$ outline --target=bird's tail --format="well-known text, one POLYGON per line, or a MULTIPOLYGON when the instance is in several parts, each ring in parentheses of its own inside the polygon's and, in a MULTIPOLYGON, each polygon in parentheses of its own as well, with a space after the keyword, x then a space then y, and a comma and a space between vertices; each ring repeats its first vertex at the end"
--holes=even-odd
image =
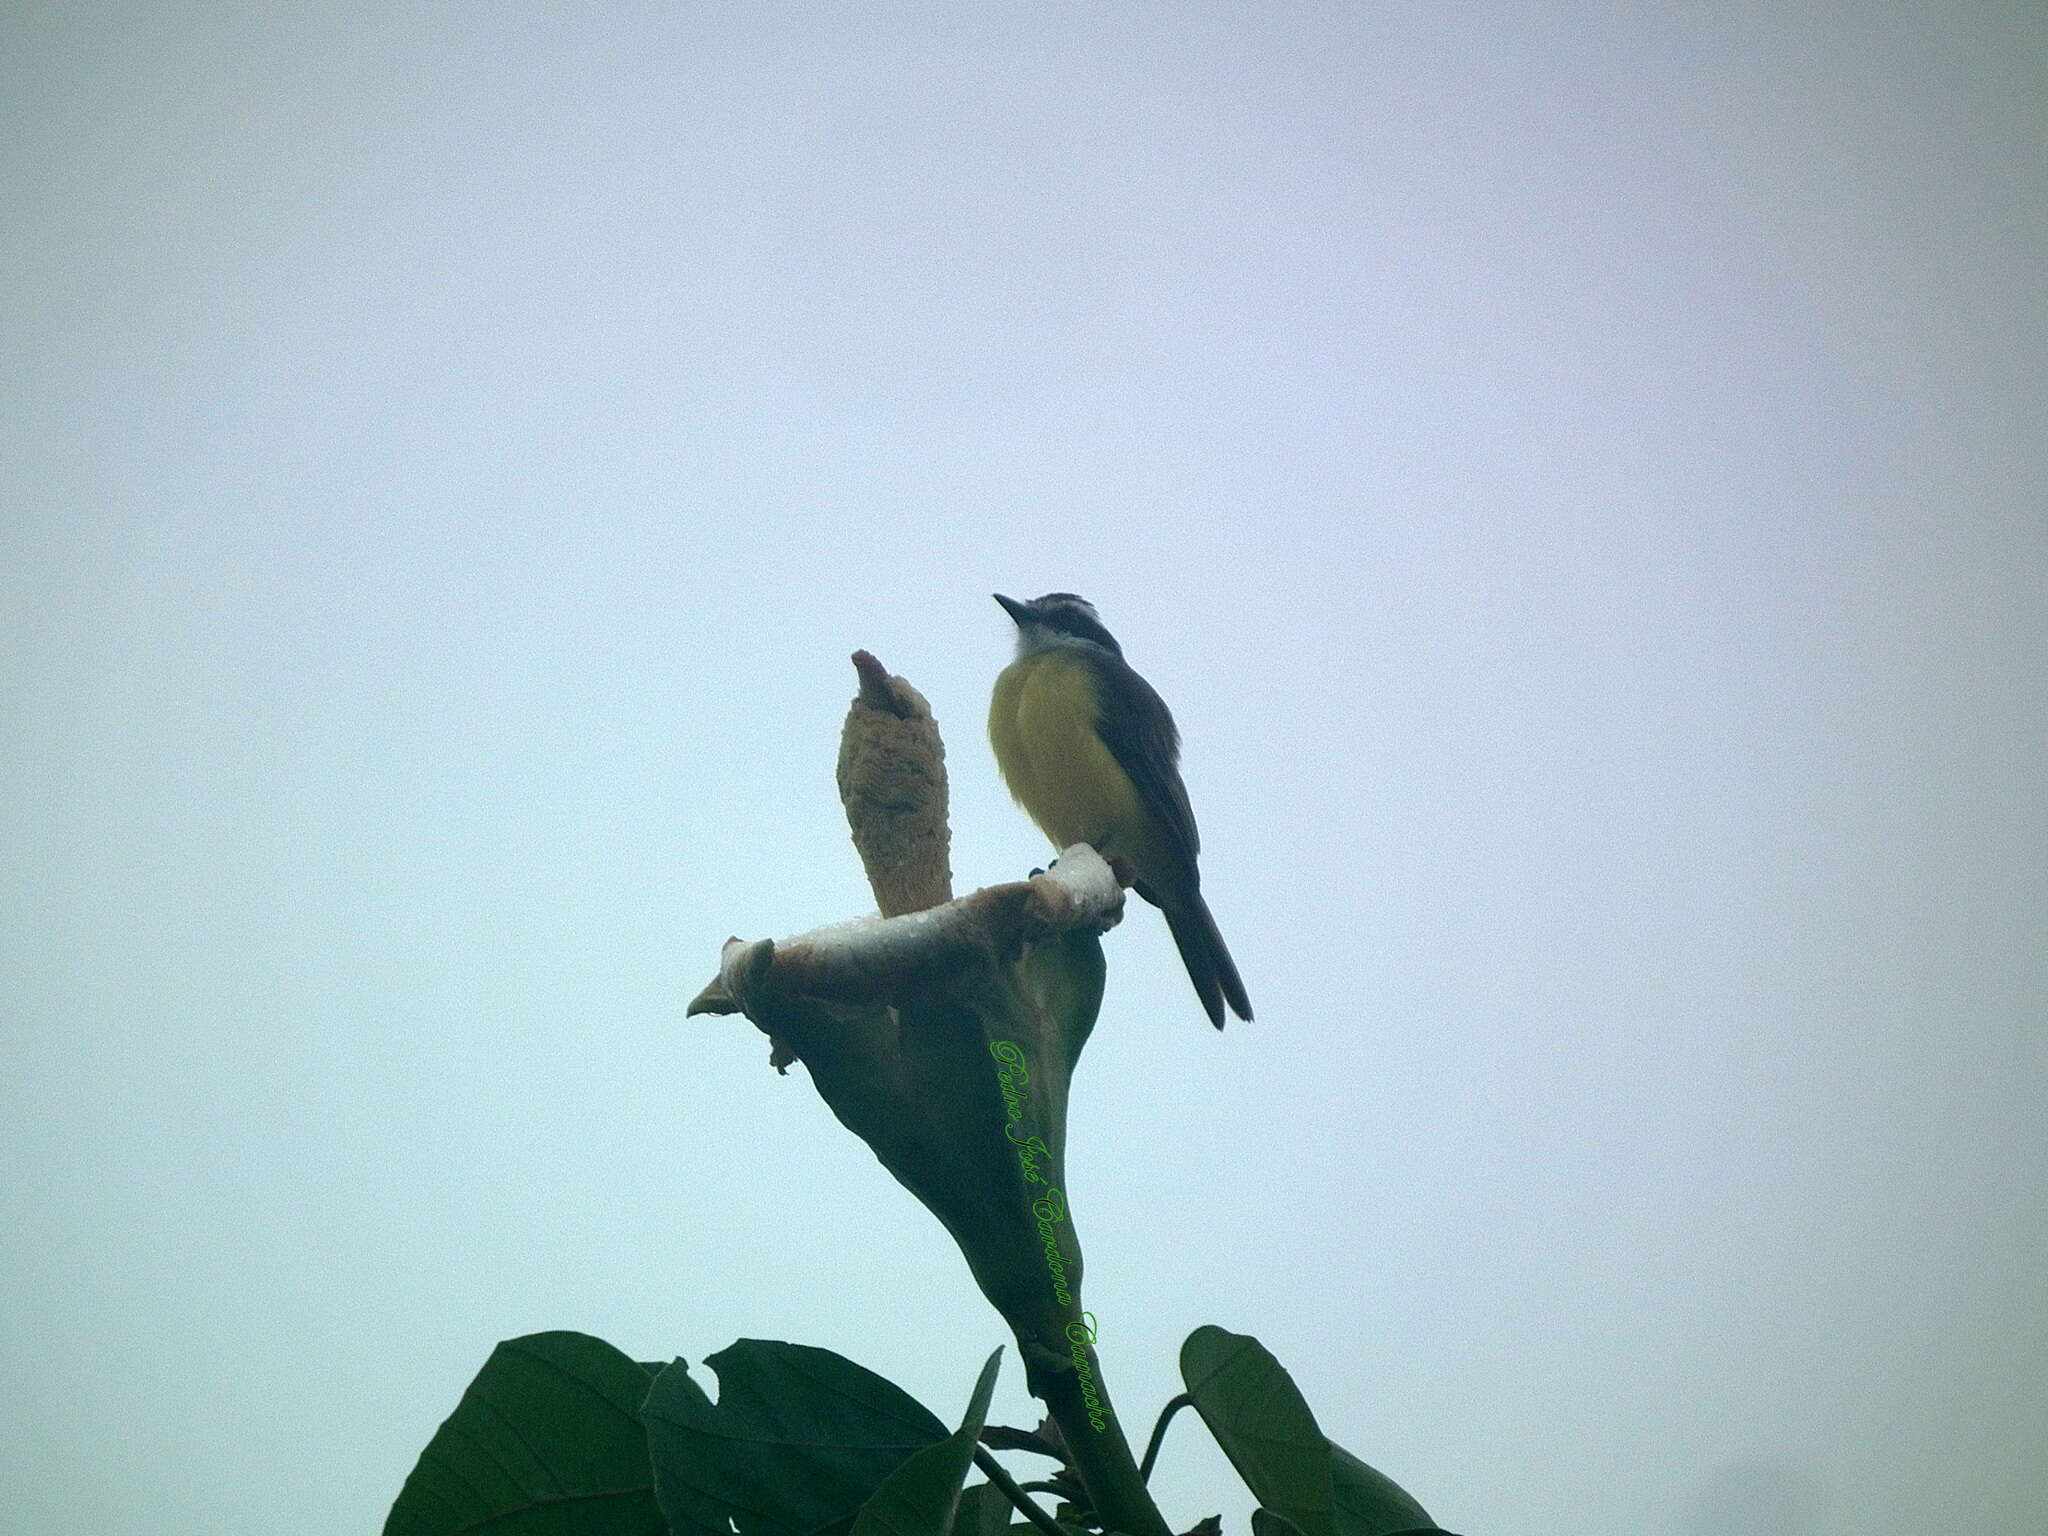
POLYGON ((1213 1025, 1220 1030, 1224 1025, 1224 1003, 1241 1020, 1250 1021, 1253 1015, 1243 983, 1213 918, 1198 890, 1181 903, 1163 908, 1169 927, 1198 995, 1213 1025))

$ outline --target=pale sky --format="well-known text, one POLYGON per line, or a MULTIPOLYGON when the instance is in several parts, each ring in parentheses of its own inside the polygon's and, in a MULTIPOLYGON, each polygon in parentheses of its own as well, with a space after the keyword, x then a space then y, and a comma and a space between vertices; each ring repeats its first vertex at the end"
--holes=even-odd
MULTIPOLYGON (((0 1531, 45 1536, 374 1532, 422 1446, 498 1339, 558 1327, 693 1363, 744 1335, 834 1347, 955 1419, 1001 1326, 944 1234, 740 1019, 683 1019, 727 935, 783 936, 868 909, 831 777, 858 646, 925 691, 948 738, 959 889, 1020 876, 1047 852, 1000 787, 981 722, 1012 628, 989 593, 1083 592, 1179 715, 1209 894, 1258 1016, 1213 1033, 1149 908, 1108 936, 1109 999, 1076 1083, 1068 1171, 1109 1384, 1139 1433, 1176 1386, 1178 1342, 1204 1322, 1258 1335, 1293 1372, 1326 1431, 1467 1536, 2035 1536, 2048 1490, 2048 1260, 2042 758, 2048 749, 2047 12, 2032 4, 1436 5, 167 4, 23 4, 0 23, 0 379, 5 1206, 0 1208, 0 1531)), ((1176 1530, 1218 1510, 1239 1534, 1251 1501, 1197 1423, 1180 1420, 1154 1483, 1176 1530)), ((1035 1417, 1012 1357, 993 1417, 1035 1417)))

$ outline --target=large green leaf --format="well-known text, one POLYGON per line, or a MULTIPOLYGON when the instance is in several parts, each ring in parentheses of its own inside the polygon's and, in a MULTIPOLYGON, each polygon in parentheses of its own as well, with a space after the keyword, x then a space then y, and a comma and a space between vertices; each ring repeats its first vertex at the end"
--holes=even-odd
POLYGON ((1208 1429, 1262 1505, 1293 1522, 1305 1536, 1336 1536, 1334 1492, 1327 1441, 1290 1377, 1256 1339, 1207 1325, 1193 1332, 1183 1345, 1180 1364, 1185 1385, 1208 1429))
POLYGON ((717 1374, 720 1390, 715 1406, 678 1361, 657 1377, 643 1409, 663 1508, 675 1514, 730 1509, 741 1536, 807 1536, 846 1529, 863 1503, 912 1454, 948 1437, 944 1425, 894 1384, 828 1350, 773 1341, 742 1340, 705 1361, 717 1374))
POLYGON ((658 1536, 668 1530, 656 1503, 646 1435, 637 1416, 652 1378, 644 1368, 601 1340, 574 1332, 547 1332, 500 1343, 423 1452, 392 1508, 384 1529, 387 1536, 658 1536))
MULTIPOLYGON (((1436 1529, 1423 1507, 1390 1480, 1326 1438, 1288 1373, 1256 1339, 1207 1325, 1191 1334, 1182 1349, 1181 1366, 1186 1387, 1205 1423, 1269 1516, 1279 1516, 1306 1536, 1389 1536, 1436 1529)), ((1285 1529, 1269 1520, 1270 1531, 1285 1529)))
POLYGON ((942 1441, 917 1452, 898 1467, 863 1505, 853 1525, 851 1536, 941 1536, 952 1529, 956 1509, 997 1377, 1002 1350, 998 1346, 983 1367, 959 1429, 942 1441))

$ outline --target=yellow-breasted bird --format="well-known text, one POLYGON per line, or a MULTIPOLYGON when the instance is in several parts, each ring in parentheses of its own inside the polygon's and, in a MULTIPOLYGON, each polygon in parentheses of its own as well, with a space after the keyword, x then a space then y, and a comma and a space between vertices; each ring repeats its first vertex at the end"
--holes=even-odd
POLYGON ((1213 1025, 1223 1027, 1225 1002, 1241 1020, 1253 1017, 1244 986, 1200 891, 1198 832, 1178 766, 1180 736, 1164 700, 1129 664, 1092 605, 1072 593, 1054 593, 1026 602, 995 594, 1018 626, 1018 655, 996 681, 989 721, 992 746, 1011 795, 1059 848, 1084 841, 1127 872, 1138 894, 1162 910, 1198 995, 1213 1025))

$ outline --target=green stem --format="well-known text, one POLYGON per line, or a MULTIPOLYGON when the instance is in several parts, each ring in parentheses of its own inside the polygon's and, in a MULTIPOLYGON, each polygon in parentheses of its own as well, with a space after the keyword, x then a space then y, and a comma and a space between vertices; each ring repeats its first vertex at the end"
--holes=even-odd
POLYGON ((1111 1411, 1096 1352, 1090 1345, 1086 1350, 1095 1375, 1094 1392, 1097 1402, 1092 1421, 1074 1370, 1026 1370, 1032 1392, 1044 1402, 1049 1415, 1060 1430, 1070 1459, 1104 1528, 1130 1536, 1173 1536, 1151 1496, 1118 1421, 1111 1411))
POLYGON ((1183 1393, 1170 1400, 1163 1408, 1150 1437, 1140 1468, 1140 1474, 1148 1483, 1163 1443, 1165 1432, 1173 1417, 1183 1408, 1194 1405, 1192 1395, 1183 1393))

